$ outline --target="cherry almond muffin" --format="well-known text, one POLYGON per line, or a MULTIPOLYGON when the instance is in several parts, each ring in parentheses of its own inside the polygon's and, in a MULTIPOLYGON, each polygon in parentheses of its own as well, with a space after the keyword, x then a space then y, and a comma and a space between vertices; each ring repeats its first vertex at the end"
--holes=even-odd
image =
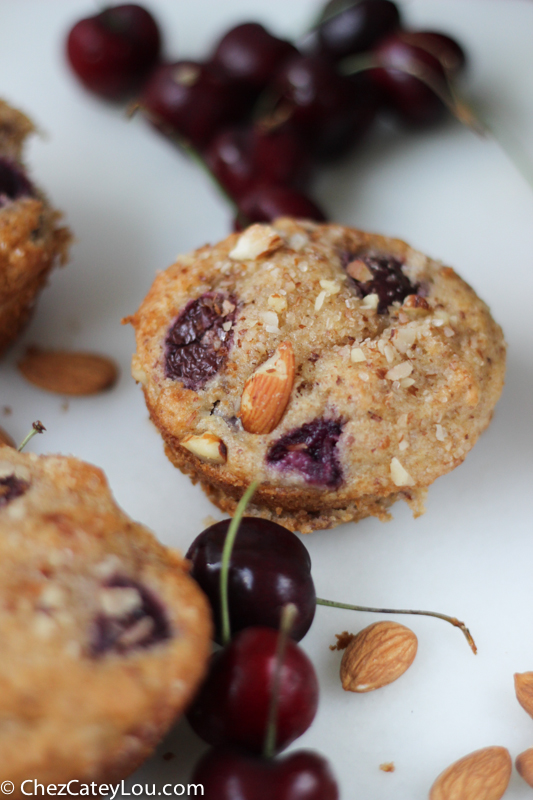
POLYGON ((7 446, 0 447, 0 639, 3 645, 0 666, 0 781, 11 781, 15 787, 14 797, 21 797, 21 782, 30 778, 46 785, 70 781, 108 783, 122 779, 132 772, 150 753, 190 699, 204 672, 210 649, 211 622, 207 602, 177 553, 162 546, 147 529, 129 519, 115 504, 102 471, 73 457, 24 455, 7 446))
POLYGON ((202 485, 216 506, 231 513, 247 485, 255 479, 261 482, 248 513, 274 520, 291 529, 306 532, 373 515, 386 520, 391 503, 404 498, 418 516, 428 487, 435 479, 460 464, 490 420, 504 382, 505 348, 502 332, 473 290, 451 269, 410 248, 405 242, 333 224, 320 224, 283 218, 270 225, 255 225, 220 242, 181 257, 157 278, 137 313, 128 319, 135 327, 137 346, 132 369, 134 378, 141 383, 150 415, 162 434, 170 461, 202 485))
POLYGON ((52 208, 43 194, 31 181, 21 160, 22 149, 27 136, 34 131, 33 123, 22 113, 0 99, 0 355, 18 335, 30 318, 38 293, 44 285, 50 271, 55 264, 65 262, 71 237, 67 228, 59 225, 61 214, 52 208))

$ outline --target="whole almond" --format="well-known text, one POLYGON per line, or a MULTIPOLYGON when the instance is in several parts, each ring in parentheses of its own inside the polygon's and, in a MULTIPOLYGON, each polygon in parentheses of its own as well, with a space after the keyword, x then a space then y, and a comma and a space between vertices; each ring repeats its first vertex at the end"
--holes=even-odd
POLYGON ((286 409, 294 383, 295 363, 293 348, 291 342, 283 342, 279 346, 272 357, 262 364, 245 383, 242 396, 239 415, 243 426, 248 433, 263 434, 269 433, 277 427, 286 409))
POLYGON ((531 747, 519 754, 515 760, 515 765, 518 772, 523 779, 533 788, 533 747, 531 747))
POLYGON ((455 762, 440 774, 434 783, 430 791, 429 800, 500 800, 507 788, 510 779, 512 768, 512 762, 508 749, 501 747, 488 747, 476 751, 455 762))
POLYGON ((533 717, 533 672, 526 672, 524 673, 517 673, 514 675, 515 691, 517 699, 520 704, 529 715, 533 717))
POLYGON ((533 788, 533 747, 531 747, 519 754, 515 760, 515 765, 518 772, 523 779, 533 788))
POLYGON ((0 426, 0 446, 8 446, 14 448, 17 446, 11 436, 0 426))
POLYGON ((417 651, 417 636, 408 628, 392 621, 382 621, 373 624, 358 633, 348 645, 344 652, 340 669, 341 682, 344 690, 362 693, 371 691, 391 683, 401 676, 413 662, 417 651))
POLYGON ((95 394, 109 388, 116 382, 118 375, 118 370, 114 362, 109 358, 91 353, 43 350, 33 347, 28 349, 25 356, 18 364, 19 370, 28 381, 37 386, 48 391, 64 395, 75 395, 82 396, 95 394))

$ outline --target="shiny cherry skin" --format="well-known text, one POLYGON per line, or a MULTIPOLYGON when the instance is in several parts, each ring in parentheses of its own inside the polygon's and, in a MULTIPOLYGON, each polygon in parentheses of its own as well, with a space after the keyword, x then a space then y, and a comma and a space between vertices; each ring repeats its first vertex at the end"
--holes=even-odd
POLYGON ((67 40, 67 56, 72 68, 87 89, 108 99, 118 100, 134 92, 158 60, 161 46, 161 37, 157 23, 149 12, 139 5, 128 4, 106 8, 98 14, 81 20, 72 27, 67 40))
POLYGON ((298 53, 296 49, 290 42, 279 39, 271 34, 261 25, 254 22, 239 25, 233 28, 225 34, 216 47, 211 62, 214 69, 225 75, 231 80, 248 85, 258 92, 262 90, 270 83, 273 72, 289 57, 298 53))
POLYGON ((238 205, 239 214, 235 222, 235 230, 241 230, 252 222, 269 222, 279 217, 286 216, 302 219, 309 219, 317 221, 325 221, 326 217, 322 209, 309 197, 300 191, 288 186, 271 184, 260 184, 247 193, 239 200, 238 205))
MULTIPOLYGON (((269 627, 252 627, 239 632, 229 645, 213 656, 207 678, 187 713, 187 718, 193 729, 200 737, 213 746, 232 744, 258 754, 263 750, 270 704, 278 665, 277 652, 279 633, 269 627)), ((318 706, 318 683, 313 665, 305 653, 292 640, 288 638, 280 674, 275 749, 278 753, 304 733, 313 721, 318 706)))
POLYGON ((446 73, 451 77, 453 77, 461 72, 465 67, 467 62, 465 51, 457 41, 451 37, 439 32, 423 30, 425 31, 403 31, 396 33, 401 40, 427 51, 438 59, 446 73))
POLYGON ((294 800, 339 800, 339 790, 329 764, 323 756, 310 750, 298 750, 278 759, 261 759, 229 748, 211 749, 204 755, 195 768, 191 782, 204 786, 204 796, 206 800, 294 800))
POLYGON ((303 140, 319 160, 328 160, 341 156, 365 134, 377 112, 380 94, 365 74, 351 78, 339 74, 331 61, 320 55, 296 56, 289 60, 279 69, 272 86, 279 95, 278 111, 285 109, 291 123, 298 131, 303 140))
POLYGON ((398 28, 400 24, 400 13, 397 6, 389 0, 363 0, 355 2, 336 13, 335 8, 340 6, 339 0, 334 0, 325 7, 326 19, 319 25, 317 33, 321 51, 336 60, 370 49, 378 40, 398 28))
POLYGON ((241 117, 245 111, 246 98, 223 78, 219 77, 207 64, 191 61, 180 61, 158 65, 144 85, 138 101, 143 113, 158 127, 165 132, 177 134, 199 149, 204 148, 219 129, 241 117))
POLYGON ((213 174, 233 199, 237 200, 259 183, 268 183, 300 186, 304 183, 310 167, 310 158, 295 131, 286 126, 278 130, 267 130, 257 125, 226 128, 213 138, 204 154, 205 161, 213 174))
MULTIPOLYGON (((279 630, 282 608, 290 602, 297 606, 298 615, 290 633, 295 642, 301 640, 308 630, 313 620, 316 607, 316 595, 311 572, 311 561, 307 549, 298 537, 287 529, 271 521, 245 516, 241 522, 231 556, 228 578, 228 599, 232 634, 252 626, 266 626, 279 630)), ((192 564, 191 575, 199 584, 208 598, 212 609, 216 628, 215 639, 221 643, 220 577, 223 547, 230 521, 224 520, 209 527, 194 540, 186 555, 192 564)))
POLYGON ((35 196, 35 190, 24 171, 17 163, 8 158, 0 156, 0 208, 11 200, 16 200, 22 197, 35 196))
POLYGON ((392 34, 377 45, 373 52, 381 67, 370 70, 371 79, 382 88, 392 111, 406 124, 417 127, 430 125, 442 119, 446 112, 446 107, 438 95, 428 84, 434 84, 446 91, 448 77, 440 61, 427 50, 409 43, 396 34, 392 34), (414 75, 409 70, 421 71, 427 80, 422 80, 414 75))

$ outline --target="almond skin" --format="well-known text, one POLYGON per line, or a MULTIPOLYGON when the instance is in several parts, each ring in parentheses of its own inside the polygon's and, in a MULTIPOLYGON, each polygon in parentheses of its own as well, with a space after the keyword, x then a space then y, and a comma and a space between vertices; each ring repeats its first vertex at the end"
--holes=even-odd
POLYGON ((515 761, 515 765, 518 772, 525 782, 533 788, 533 747, 532 747, 519 754, 515 761))
POLYGON ((455 762, 440 774, 434 783, 430 791, 429 800, 500 800, 507 788, 511 776, 512 762, 508 749, 501 747, 488 747, 474 752, 455 762))
POLYGON ((279 346, 272 357, 262 364, 245 383, 242 396, 239 415, 244 428, 247 432, 257 434, 266 434, 272 432, 280 422, 286 409, 294 383, 295 367, 295 359, 291 342, 283 342, 279 346))
POLYGON ((19 362, 18 367, 20 371, 27 380, 38 387, 58 394, 84 396, 96 394, 109 388, 116 382, 118 375, 118 370, 114 362, 106 357, 90 353, 59 351, 47 351, 34 347, 28 349, 23 359, 19 362))
POLYGON ((412 316, 424 316, 430 313, 431 309, 425 298, 418 295, 408 295, 404 300, 402 307, 403 310, 410 312, 412 316))
POLYGON ((517 699, 520 704, 529 715, 533 717, 533 672, 526 672, 524 673, 517 673, 514 675, 515 691, 517 699))
POLYGON ((415 658, 418 644, 416 635, 407 627, 391 621, 382 621, 370 625, 355 636, 344 651, 340 669, 341 682, 344 690, 361 693, 372 691, 393 682, 407 670, 415 658))

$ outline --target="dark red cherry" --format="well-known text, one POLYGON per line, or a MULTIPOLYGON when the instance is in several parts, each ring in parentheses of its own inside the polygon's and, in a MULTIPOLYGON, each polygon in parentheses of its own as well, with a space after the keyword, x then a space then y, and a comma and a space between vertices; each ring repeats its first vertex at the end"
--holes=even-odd
POLYGON ((333 0, 324 10, 325 18, 318 27, 318 37, 321 50, 335 60, 364 51, 372 47, 379 39, 398 28, 400 24, 400 14, 396 5, 388 0, 361 0, 350 3, 333 0))
POLYGON ((337 450, 337 444, 342 432, 342 424, 339 420, 331 419, 317 418, 287 433, 272 444, 267 453, 267 463, 283 471, 298 472, 309 484, 327 486, 333 489, 338 488, 342 482, 342 471, 337 450))
POLYGON ((352 254, 345 252, 341 254, 341 263, 353 281, 353 285, 359 296, 365 297, 371 294, 378 294, 378 314, 385 314, 394 302, 402 303, 408 295, 416 294, 421 286, 412 282, 403 270, 403 262, 394 256, 386 254, 352 254), (352 268, 362 261, 372 276, 370 280, 362 281, 358 278, 357 268, 352 268))
POLYGON ((403 41, 426 50, 438 59, 448 75, 454 76, 462 70, 466 64, 466 55, 460 44, 454 39, 442 33, 431 31, 402 31, 397 34, 403 41))
POLYGON ((202 758, 195 768, 191 782, 203 786, 205 800, 338 800, 340 793, 328 762, 318 753, 307 750, 296 751, 278 759, 262 759, 227 748, 209 750, 202 758))
POLYGON ((214 68, 222 73, 232 80, 251 86, 255 91, 261 91, 270 83, 273 73, 287 58, 297 53, 296 48, 289 42, 276 38, 261 25, 257 23, 252 22, 239 25, 227 32, 217 45, 211 61, 214 68))
POLYGON ((112 653, 121 655, 135 650, 146 649, 171 638, 171 630, 163 604, 151 590, 137 581, 123 575, 116 575, 105 583, 104 588, 109 592, 115 592, 118 598, 123 590, 135 590, 138 597, 138 604, 125 611, 118 610, 116 614, 101 613, 94 619, 90 648, 91 656, 100 657, 112 653))
MULTIPOLYGON (((316 596, 311 571, 311 561, 307 549, 295 534, 274 522, 252 517, 244 517, 241 522, 231 555, 228 577, 228 600, 232 634, 250 626, 266 626, 279 630, 283 607, 289 603, 296 605, 298 613, 290 634, 294 640, 299 641, 307 632, 313 620, 316 607, 316 596)), ((207 596, 211 605, 216 628, 216 641, 221 642, 220 576, 223 549, 230 520, 224 520, 209 527, 198 536, 191 545, 185 557, 192 562, 191 575, 199 584, 207 596)))
POLYGON ((16 200, 22 197, 33 196, 35 192, 34 188, 24 172, 19 165, 9 159, 4 157, 0 157, 0 208, 11 200, 16 200))
POLYGON ((239 230, 254 222, 269 222, 279 217, 288 216, 301 219, 309 219, 323 222, 326 218, 324 212, 311 198, 299 191, 288 186, 268 184, 260 184, 242 197, 238 204, 240 215, 236 220, 235 229, 239 230))
POLYGON ((373 53, 380 67, 370 70, 371 79, 381 87, 388 101, 389 105, 403 122, 415 126, 424 126, 439 121, 446 114, 446 107, 438 94, 448 92, 447 75, 439 60, 427 50, 404 41, 400 36, 393 34, 377 44, 373 53))
POLYGON ((106 8, 97 15, 80 20, 70 31, 67 41, 67 57, 75 73, 89 90, 109 99, 116 100, 135 91, 159 58, 161 39, 158 26, 151 14, 141 6, 132 4, 106 8))
MULTIPOLYGON (((240 631, 229 645, 213 656, 207 678, 187 714, 191 726, 200 737, 213 746, 234 744, 254 753, 262 753, 278 663, 277 652, 279 633, 271 628, 255 627, 240 631)), ((305 732, 313 721, 318 705, 318 683, 312 663, 303 651, 289 638, 279 674, 279 686, 275 750, 280 751, 305 732)))
POLYGON ((29 484, 25 481, 12 474, 4 477, 0 478, 0 508, 8 504, 12 500, 23 495, 29 489, 29 484))
POLYGON ((241 118, 246 108, 247 98, 238 87, 233 86, 226 80, 215 73, 208 65, 192 61, 181 61, 173 63, 161 64, 152 73, 143 87, 139 100, 139 105, 147 117, 162 131, 171 135, 177 134, 198 149, 204 148, 219 129, 241 118))
POLYGON ((309 172, 310 158, 295 131, 286 125, 282 129, 266 130, 257 125, 227 128, 214 137, 204 154, 205 161, 213 174, 229 194, 237 200, 257 184, 266 183, 290 185, 301 185, 309 172))
POLYGON ((207 292, 195 300, 190 301, 179 314, 168 331, 165 343, 165 377, 182 382, 185 388, 197 391, 202 388, 209 379, 215 375, 225 362, 232 343, 233 333, 224 329, 224 322, 234 322, 237 302, 235 296, 212 292, 207 292))
POLYGON ((338 73, 331 61, 320 55, 291 57, 278 71, 273 85, 280 98, 278 108, 286 109, 291 123, 319 159, 330 159, 340 156, 365 134, 377 112, 380 96, 365 74, 353 79, 338 73))

